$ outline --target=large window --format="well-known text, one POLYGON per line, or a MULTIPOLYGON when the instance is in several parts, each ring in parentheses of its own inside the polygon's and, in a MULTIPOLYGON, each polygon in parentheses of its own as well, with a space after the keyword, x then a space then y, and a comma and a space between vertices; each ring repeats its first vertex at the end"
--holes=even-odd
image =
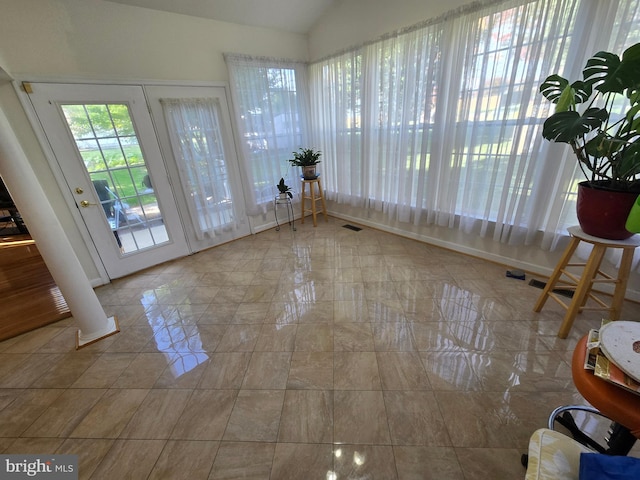
POLYGON ((639 39, 640 31, 639 0, 602 1, 592 0, 514 0, 470 7, 459 15, 447 16, 340 55, 310 65, 310 75, 313 135, 318 148, 324 152, 325 188, 330 199, 384 212, 390 219, 417 224, 435 223, 513 243, 529 243, 543 231, 542 245, 549 246, 567 225, 575 224, 575 193, 580 175, 569 149, 543 141, 540 129, 551 108, 538 92, 538 86, 549 73, 560 72, 571 79, 579 76, 583 62, 597 50, 605 49, 619 52, 639 39))
POLYGON ((307 140, 308 122, 306 65, 269 59, 227 55, 226 60, 229 68, 237 120, 242 137, 243 161, 246 176, 249 180, 250 186, 248 205, 249 213, 256 213, 273 204, 275 186, 282 176, 289 186, 297 184, 295 171, 288 162, 293 152, 303 147, 308 148, 307 140))
POLYGON ((640 40, 640 0, 512 0, 473 4, 460 11, 309 65, 308 74, 304 65, 274 60, 227 56, 238 121, 242 130, 246 173, 253 187, 249 202, 260 212, 272 200, 274 187, 280 177, 294 183, 298 173, 287 164, 292 151, 304 146, 323 151, 322 173, 327 199, 385 213, 390 221, 441 225, 515 244, 532 243, 551 248, 569 225, 575 224, 575 201, 578 182, 583 179, 570 149, 544 141, 540 130, 552 107, 538 92, 539 85, 549 74, 557 72, 568 78, 579 78, 584 61, 599 49, 617 52, 640 40), (307 122, 307 102, 311 120, 307 122))

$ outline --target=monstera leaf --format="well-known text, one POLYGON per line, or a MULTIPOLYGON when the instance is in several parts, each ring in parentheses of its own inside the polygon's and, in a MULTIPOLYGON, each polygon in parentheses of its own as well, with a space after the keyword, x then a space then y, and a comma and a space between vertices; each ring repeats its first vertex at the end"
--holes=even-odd
POLYGON ((565 111, 576 104, 584 102, 590 97, 592 92, 591 85, 585 83, 581 81, 577 81, 570 85, 568 80, 558 75, 554 74, 549 76, 540 86, 540 91, 544 97, 556 105, 556 112, 565 111))
POLYGON ((626 113, 626 124, 621 131, 622 134, 640 135, 640 90, 628 91, 628 96, 631 107, 626 113))
POLYGON ((583 72, 584 82, 593 88, 603 93, 622 93, 627 89, 636 89, 640 84, 640 44, 636 44, 624 51, 621 61, 619 56, 613 53, 601 51, 588 60, 583 72))
POLYGON ((587 61, 582 72, 583 78, 573 83, 557 74, 550 75, 540 86, 540 91, 544 97, 555 105, 555 112, 543 124, 542 135, 547 140, 570 144, 581 168, 590 183, 603 182, 613 189, 627 190, 640 187, 640 42, 629 47, 619 56, 614 53, 603 51, 598 52, 587 61), (578 110, 579 103, 587 106, 578 110))
POLYGON ((612 161, 612 167, 614 170, 613 174, 623 180, 630 179, 636 175, 640 174, 640 146, 637 142, 619 150, 612 161))
POLYGON ((600 158, 611 157, 624 146, 624 142, 617 138, 610 136, 601 131, 599 134, 587 142, 584 147, 587 154, 593 157, 600 158))
POLYGON ((546 139, 552 141, 566 143, 570 143, 580 137, 600 127, 604 121, 608 120, 608 114, 606 110, 601 108, 589 108, 581 115, 575 111, 563 111, 555 113, 544 122, 542 135, 546 139))

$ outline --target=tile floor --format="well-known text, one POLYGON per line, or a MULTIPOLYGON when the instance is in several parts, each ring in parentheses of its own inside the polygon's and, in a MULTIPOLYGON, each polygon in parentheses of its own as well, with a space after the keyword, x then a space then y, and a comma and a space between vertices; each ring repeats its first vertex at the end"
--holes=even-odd
MULTIPOLYGON (((551 301, 539 315, 530 311, 541 290, 505 276, 505 267, 368 228, 358 232, 343 228, 345 222, 331 217, 328 222, 297 224, 298 232, 271 230, 139 273, 96 290, 107 313, 118 317, 122 332, 76 352, 72 319, 0 343, 0 451, 4 453, 70 453, 79 455, 81 479, 384 479, 500 479, 525 477, 520 461, 532 431, 545 425, 549 412, 560 404, 585 403, 573 387, 568 361, 578 337, 599 323, 599 315, 583 313, 566 341, 556 338, 562 311, 551 301)), ((638 318, 638 305, 625 305, 625 318, 638 318)))

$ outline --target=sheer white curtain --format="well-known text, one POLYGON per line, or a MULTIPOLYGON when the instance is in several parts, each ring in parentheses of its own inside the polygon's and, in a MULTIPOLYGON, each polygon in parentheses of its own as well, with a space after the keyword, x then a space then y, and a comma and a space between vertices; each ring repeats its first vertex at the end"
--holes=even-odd
POLYGON ((442 33, 440 28, 426 28, 366 46, 363 50, 363 102, 366 106, 362 120, 363 155, 366 163, 373 163, 367 170, 367 189, 370 207, 386 212, 401 222, 418 222, 425 196, 429 190, 426 174, 430 165, 429 139, 433 138, 431 125, 436 111, 436 79, 441 67, 439 41, 442 33))
POLYGON ((172 149, 177 163, 180 179, 188 204, 189 213, 198 239, 201 240, 206 236, 213 238, 222 231, 237 228, 237 216, 234 211, 232 193, 225 155, 221 126, 219 119, 220 104, 217 99, 207 98, 205 99, 164 99, 160 100, 168 127, 172 149))
POLYGON ((273 204, 274 197, 277 193, 276 186, 281 176, 294 191, 299 187, 299 172, 287 162, 299 148, 316 148, 308 143, 309 121, 307 67, 304 63, 257 57, 229 54, 225 54, 225 60, 229 69, 232 97, 234 101, 236 121, 242 140, 241 157, 245 175, 249 184, 245 191, 247 207, 250 214, 262 213, 273 204))
POLYGON ((334 58, 329 62, 314 65, 311 70, 310 82, 314 143, 323 151, 323 186, 332 185, 327 192, 327 198, 343 203, 349 202, 354 206, 366 207, 366 190, 367 184, 363 180, 367 166, 362 155, 362 104, 361 85, 362 77, 360 68, 362 57, 358 50, 334 58))
POLYGON ((538 86, 549 73, 560 72, 570 78, 578 78, 585 60, 599 48, 618 51, 636 41, 640 30, 638 0, 601 1, 593 0, 515 0, 477 4, 353 50, 310 65, 311 100, 314 138, 325 157, 327 199, 385 212, 392 221, 442 225, 513 244, 536 244, 552 249, 567 225, 575 224, 575 196, 577 181, 582 180, 570 150, 541 139, 541 127, 551 108, 538 92, 538 86))

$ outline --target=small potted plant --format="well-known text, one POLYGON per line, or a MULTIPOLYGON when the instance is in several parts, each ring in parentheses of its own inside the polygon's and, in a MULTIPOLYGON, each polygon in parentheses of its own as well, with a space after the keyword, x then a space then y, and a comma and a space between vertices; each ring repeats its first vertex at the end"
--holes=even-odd
POLYGON ((614 53, 601 51, 588 60, 583 70, 583 79, 571 82, 557 74, 550 75, 540 86, 540 91, 544 97, 556 105, 555 111, 544 123, 542 135, 546 140, 569 144, 586 179, 578 185, 577 216, 583 231, 594 236, 617 240, 621 240, 633 234, 625 229, 625 223, 634 202, 640 192, 640 42, 624 50, 621 57, 614 53), (615 220, 618 225, 600 224, 601 220, 615 220))
POLYGON ((285 200, 288 196, 291 200, 293 197, 292 192, 289 186, 285 184, 285 180, 282 177, 277 185, 277 187, 279 191, 279 198, 283 200, 285 200))
POLYGON ((321 156, 321 152, 308 149, 300 148, 298 152, 293 152, 293 158, 288 161, 294 166, 298 166, 302 168, 302 175, 305 180, 311 180, 317 178, 316 169, 316 165, 320 162, 319 157, 321 156))

